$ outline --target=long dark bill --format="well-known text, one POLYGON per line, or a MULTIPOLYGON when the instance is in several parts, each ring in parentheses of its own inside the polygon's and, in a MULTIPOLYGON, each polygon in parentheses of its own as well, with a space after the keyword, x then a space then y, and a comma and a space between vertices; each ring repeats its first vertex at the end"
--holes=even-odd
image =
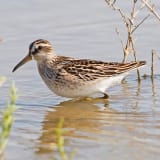
POLYGON ((13 69, 12 72, 13 72, 26 63, 31 60, 32 60, 32 57, 29 55, 28 55, 22 59, 13 69))

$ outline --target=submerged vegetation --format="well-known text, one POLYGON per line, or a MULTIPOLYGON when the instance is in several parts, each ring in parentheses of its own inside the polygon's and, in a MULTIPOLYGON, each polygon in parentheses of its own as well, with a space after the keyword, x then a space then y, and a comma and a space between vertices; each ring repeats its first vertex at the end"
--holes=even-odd
MULTIPOLYGON (((2 116, 0 126, 1 127, 0 134, 0 159, 4 158, 3 157, 3 154, 8 142, 13 124, 14 120, 14 113, 17 107, 16 106, 16 102, 18 97, 17 94, 17 88, 16 88, 14 83, 11 84, 10 93, 10 98, 9 102, 7 102, 6 106, 2 112, 2 116)), ((56 137, 56 147, 58 150, 59 156, 61 160, 71 160, 75 153, 75 151, 68 153, 65 151, 65 147, 66 141, 63 135, 69 131, 63 129, 64 120, 65 119, 61 118, 54 131, 54 133, 56 137)), ((5 82, 6 78, 4 77, 0 77, 0 85, 1 85, 5 82)))
POLYGON ((64 119, 65 118, 61 118, 57 126, 57 128, 55 128, 56 142, 57 147, 59 155, 61 159, 62 160, 71 160, 75 154, 75 151, 70 152, 72 153, 67 153, 65 150, 65 143, 66 143, 65 141, 64 134, 68 132, 68 131, 63 129, 64 119))
MULTIPOLYGON (((7 103, 5 108, 3 112, 2 113, 1 127, 0 136, 0 155, 2 156, 5 149, 7 145, 8 141, 11 131, 13 125, 14 119, 13 115, 15 110, 16 110, 16 106, 17 94, 17 90, 14 84, 15 83, 12 83, 10 91, 10 101, 8 102, 7 103)), ((4 78, 3 79, 4 81, 4 78)))

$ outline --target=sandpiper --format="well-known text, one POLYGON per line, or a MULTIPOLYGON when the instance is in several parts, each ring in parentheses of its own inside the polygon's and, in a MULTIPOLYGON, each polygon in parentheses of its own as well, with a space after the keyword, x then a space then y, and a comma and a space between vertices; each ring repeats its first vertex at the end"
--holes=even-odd
POLYGON ((128 72, 146 64, 146 62, 144 61, 132 62, 126 63, 110 62, 106 62, 94 60, 84 59, 79 59, 57 55, 50 42, 42 39, 38 39, 30 44, 29 48, 29 52, 27 56, 23 59, 14 67, 13 72, 21 66, 27 62, 33 59, 37 61, 38 70, 41 77, 51 91, 55 93, 60 96, 71 98, 78 98, 89 97, 94 94, 98 93, 102 93, 106 97, 108 97, 106 90, 111 86, 116 84, 122 80, 128 73, 128 72))

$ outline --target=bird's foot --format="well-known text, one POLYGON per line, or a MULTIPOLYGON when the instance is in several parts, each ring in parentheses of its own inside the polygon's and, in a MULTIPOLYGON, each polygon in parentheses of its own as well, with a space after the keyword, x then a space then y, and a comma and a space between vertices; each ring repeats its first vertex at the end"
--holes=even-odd
POLYGON ((101 98, 105 99, 109 99, 109 95, 105 93, 104 92, 104 96, 101 98))

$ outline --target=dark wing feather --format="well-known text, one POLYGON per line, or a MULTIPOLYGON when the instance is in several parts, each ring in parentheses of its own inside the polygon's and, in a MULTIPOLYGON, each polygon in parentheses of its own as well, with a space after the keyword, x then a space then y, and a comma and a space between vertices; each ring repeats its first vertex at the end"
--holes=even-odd
POLYGON ((81 59, 73 59, 62 57, 63 61, 61 61, 58 65, 62 67, 66 72, 78 77, 80 79, 85 80, 83 81, 88 81, 97 79, 101 77, 109 77, 123 73, 143 65, 146 63, 143 61, 137 62, 123 63, 111 62, 107 63, 107 62, 93 60, 81 59))

